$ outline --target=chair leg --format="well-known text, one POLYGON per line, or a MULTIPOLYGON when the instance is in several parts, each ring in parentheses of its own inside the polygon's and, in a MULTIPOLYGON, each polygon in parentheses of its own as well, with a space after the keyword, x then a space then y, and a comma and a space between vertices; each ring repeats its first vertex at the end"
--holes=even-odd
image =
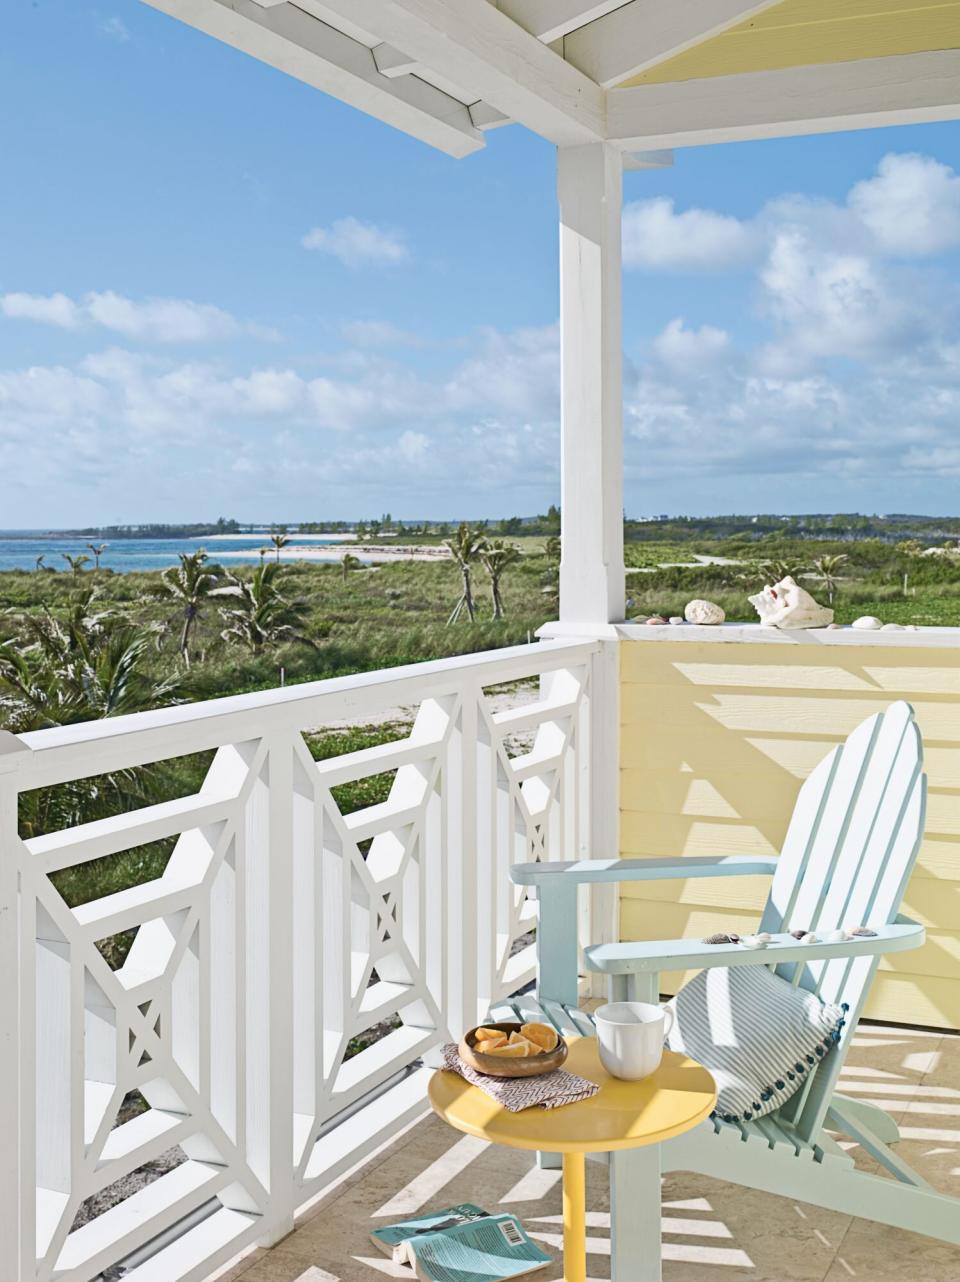
POLYGON ((659 1145, 610 1153, 611 1253, 611 1282, 661 1282, 661 1166, 659 1145))
POLYGON ((840 1116, 845 1116, 866 1126, 878 1140, 887 1145, 895 1143, 901 1138, 898 1126, 885 1110, 872 1103, 842 1095, 835 1095, 831 1101, 831 1105, 840 1116))

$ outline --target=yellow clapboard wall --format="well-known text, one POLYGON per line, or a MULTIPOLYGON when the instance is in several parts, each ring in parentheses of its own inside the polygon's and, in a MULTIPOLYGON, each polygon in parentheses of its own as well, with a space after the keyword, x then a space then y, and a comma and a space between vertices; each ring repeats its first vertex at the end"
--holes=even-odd
POLYGON ((843 0, 783 0, 751 18, 623 82, 620 87, 696 79, 817 64, 828 64, 960 47, 960 3, 956 0, 843 0))
MULTIPOLYGON (((924 739, 929 795, 926 836, 903 910, 928 927, 925 947, 883 960, 866 1012, 872 1018, 950 1028, 960 1028, 960 649, 790 643, 627 641, 621 643, 621 850, 623 857, 778 853, 800 784, 817 762, 864 718, 900 697, 913 703, 924 739)), ((698 937, 725 927, 742 932, 755 927, 769 880, 753 877, 623 885, 620 930, 624 939, 698 937)), ((664 975, 663 991, 674 992, 682 976, 664 975)))

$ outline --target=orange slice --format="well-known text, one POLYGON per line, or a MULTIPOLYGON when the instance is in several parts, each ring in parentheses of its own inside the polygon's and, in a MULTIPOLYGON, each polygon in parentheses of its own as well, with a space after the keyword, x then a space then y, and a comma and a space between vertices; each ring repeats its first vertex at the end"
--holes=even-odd
POLYGON ((487 1053, 500 1057, 526 1057, 529 1053, 529 1049, 530 1044, 524 1038, 519 1042, 514 1042, 498 1045, 490 1049, 487 1053))
POLYGON ((547 1052, 554 1050, 558 1044, 559 1040, 558 1034, 553 1028, 541 1023, 527 1023, 522 1026, 521 1033, 527 1040, 535 1044, 539 1050, 547 1052))
POLYGON ((507 1034, 501 1030, 483 1026, 476 1029, 474 1036, 478 1046, 480 1042, 490 1042, 495 1045, 502 1044, 507 1042, 507 1034))

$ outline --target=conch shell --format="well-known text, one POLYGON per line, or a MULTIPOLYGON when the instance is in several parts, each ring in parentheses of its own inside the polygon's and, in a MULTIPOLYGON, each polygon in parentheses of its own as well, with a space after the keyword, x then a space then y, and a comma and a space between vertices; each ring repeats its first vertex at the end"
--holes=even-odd
POLYGON ((787 576, 775 585, 767 585, 762 592, 748 598, 759 614, 762 625, 786 630, 825 627, 833 621, 834 613, 832 609, 819 605, 805 589, 798 585, 792 576, 787 576))

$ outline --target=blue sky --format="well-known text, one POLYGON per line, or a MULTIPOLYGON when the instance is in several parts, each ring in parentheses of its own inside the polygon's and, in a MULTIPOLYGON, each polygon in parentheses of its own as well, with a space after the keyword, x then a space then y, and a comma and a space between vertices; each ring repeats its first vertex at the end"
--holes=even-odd
MULTIPOLYGON (((0 527, 215 518, 286 520, 379 515, 498 516, 542 510, 558 497, 556 204, 552 147, 516 126, 493 131, 484 152, 456 162, 136 2, 39 1, 11 5, 0 55, 0 458, 5 481, 0 527)), ((960 124, 678 151, 674 169, 626 176, 624 307, 626 508, 630 514, 832 510, 956 512, 960 454, 960 124)))

